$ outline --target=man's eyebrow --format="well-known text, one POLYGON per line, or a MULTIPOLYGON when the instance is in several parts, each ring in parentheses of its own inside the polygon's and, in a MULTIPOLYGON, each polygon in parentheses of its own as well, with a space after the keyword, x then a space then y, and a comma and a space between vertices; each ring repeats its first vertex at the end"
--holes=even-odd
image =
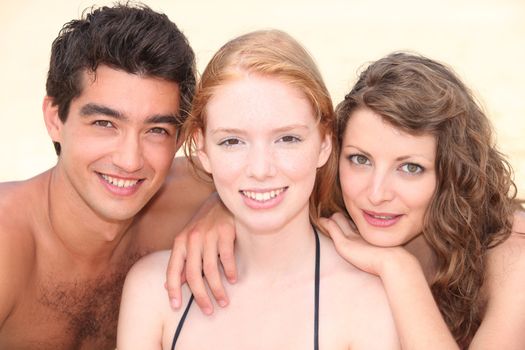
POLYGON ((177 125, 182 124, 179 116, 177 115, 153 115, 145 120, 146 125, 147 124, 159 124, 157 123, 164 124, 168 124, 177 125))
MULTIPOLYGON (((125 121, 130 119, 118 111, 106 106, 92 103, 89 103, 81 107, 80 114, 82 116, 86 116, 101 115, 125 121)), ((180 117, 174 114, 170 114, 166 115, 155 115, 148 117, 145 121, 146 124, 168 124, 177 125, 181 124, 180 117)))
POLYGON ((85 116, 102 115, 112 117, 118 119, 128 119, 119 112, 109 107, 92 103, 89 103, 85 105, 80 109, 80 114, 81 116, 85 116))

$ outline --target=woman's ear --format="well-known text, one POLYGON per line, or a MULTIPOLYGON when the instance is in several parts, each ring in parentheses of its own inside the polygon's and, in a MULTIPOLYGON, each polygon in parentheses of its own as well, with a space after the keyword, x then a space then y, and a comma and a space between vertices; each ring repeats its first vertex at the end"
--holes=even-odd
POLYGON ((206 172, 211 173, 211 167, 208 156, 205 149, 205 142, 203 133, 201 129, 200 129, 194 133, 194 138, 197 149, 197 155, 199 159, 202 166, 206 172))
POLYGON ((322 139, 320 151, 318 161, 317 168, 321 167, 326 163, 330 156, 332 151, 332 134, 330 133, 325 133, 325 134, 322 139))
POLYGON ((51 97, 45 96, 43 101, 42 108, 44 119, 45 124, 49 135, 53 142, 61 143, 61 132, 63 124, 59 117, 58 110, 58 105, 56 105, 51 97))

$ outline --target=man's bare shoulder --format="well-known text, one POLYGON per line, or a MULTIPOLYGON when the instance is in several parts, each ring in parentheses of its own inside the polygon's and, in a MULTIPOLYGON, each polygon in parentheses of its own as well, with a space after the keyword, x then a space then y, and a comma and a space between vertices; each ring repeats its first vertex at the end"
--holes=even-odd
POLYGON ((29 279, 35 259, 35 245, 34 228, 37 217, 34 206, 39 204, 34 200, 38 196, 42 197, 42 192, 37 193, 39 179, 35 178, 27 181, 0 183, 0 327, 7 318, 12 310, 20 293, 29 279))
POLYGON ((179 233, 213 191, 212 183, 201 180, 196 176, 185 158, 175 158, 172 166, 164 184, 159 191, 137 216, 134 225, 134 229, 141 233, 145 233, 147 237, 145 239, 149 241, 154 239, 156 248, 152 250, 166 249, 171 247, 175 235, 179 233))
POLYGON ((214 189, 211 179, 206 177, 203 173, 196 173, 188 160, 184 157, 176 157, 174 160, 164 184, 152 203, 156 206, 161 206, 165 209, 187 207, 194 208, 204 201, 214 189))

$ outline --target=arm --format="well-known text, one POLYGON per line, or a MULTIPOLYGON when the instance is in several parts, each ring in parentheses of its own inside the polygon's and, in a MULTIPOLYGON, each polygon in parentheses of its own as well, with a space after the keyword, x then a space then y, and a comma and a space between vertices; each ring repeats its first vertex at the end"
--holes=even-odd
POLYGON ((228 299, 221 281, 219 261, 228 280, 233 283, 237 280, 234 253, 234 245, 235 235, 233 218, 221 202, 219 196, 215 193, 209 197, 192 219, 178 235, 175 239, 166 276, 167 280, 166 285, 172 307, 179 308, 182 302, 181 286, 185 278, 194 295, 196 302, 204 313, 210 315, 213 311, 213 305, 206 291, 202 273, 204 272, 208 285, 219 305, 224 306, 228 305, 228 299))
POLYGON ((151 254, 138 261, 129 272, 124 285, 119 315, 117 339, 117 346, 118 350, 139 349, 162 349, 163 309, 170 309, 165 297, 165 291, 162 287, 164 272, 168 257, 168 252, 164 251, 151 254))
POLYGON ((352 230, 346 218, 341 214, 336 214, 330 219, 323 219, 322 223, 330 235, 339 254, 346 260, 360 269, 380 277, 385 288, 400 340, 403 349, 459 349, 454 339, 442 317, 433 297, 421 267, 416 258, 403 248, 399 247, 382 248, 370 245, 352 230))
POLYGON ((525 215, 521 214, 521 216, 515 215, 514 232, 506 241, 491 250, 488 254, 486 284, 488 299, 486 312, 482 322, 471 344, 471 349, 523 349, 525 342, 525 221, 525 215))

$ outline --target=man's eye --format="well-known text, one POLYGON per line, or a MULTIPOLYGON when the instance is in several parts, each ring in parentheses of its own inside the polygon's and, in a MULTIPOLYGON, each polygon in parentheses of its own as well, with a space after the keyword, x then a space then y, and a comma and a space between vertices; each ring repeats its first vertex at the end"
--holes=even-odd
POLYGON ((94 125, 99 126, 105 128, 110 128, 114 127, 112 123, 113 122, 111 122, 107 120, 97 120, 93 122, 94 125))
POLYGON ((357 154, 353 154, 355 155, 351 155, 348 157, 351 162, 357 165, 367 165, 370 163, 367 157, 363 155, 357 154))
POLYGON ((166 129, 159 127, 155 127, 151 129, 150 128, 150 132, 156 134, 164 134, 169 135, 169 133, 166 129))

